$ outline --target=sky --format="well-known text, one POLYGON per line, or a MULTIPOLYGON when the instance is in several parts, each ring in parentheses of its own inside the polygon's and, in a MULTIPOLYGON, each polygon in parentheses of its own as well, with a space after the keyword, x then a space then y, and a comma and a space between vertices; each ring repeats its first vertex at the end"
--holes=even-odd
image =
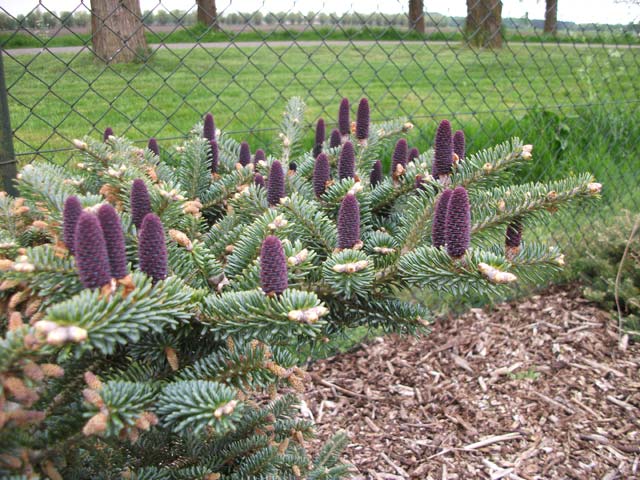
MULTIPOLYGON (((264 12, 288 11, 342 13, 349 11, 395 13, 407 10, 408 0, 360 0, 356 1, 348 0, 217 0, 218 11, 228 13, 241 11, 246 12, 260 10, 264 12)), ((614 0, 558 0, 558 19, 580 23, 627 23, 640 20, 640 6, 618 3, 614 0)), ((40 4, 56 12, 73 10, 82 1, 88 9, 91 0, 0 0, 0 7, 12 15, 26 13, 40 4)), ((519 18, 527 16, 531 19, 544 19, 545 0, 503 0, 503 17, 514 17, 519 18)), ((452 16, 466 16, 466 0, 424 0, 425 10, 452 16)), ((140 0, 142 10, 151 10, 155 8, 178 9, 184 10, 195 4, 195 0, 140 0)))

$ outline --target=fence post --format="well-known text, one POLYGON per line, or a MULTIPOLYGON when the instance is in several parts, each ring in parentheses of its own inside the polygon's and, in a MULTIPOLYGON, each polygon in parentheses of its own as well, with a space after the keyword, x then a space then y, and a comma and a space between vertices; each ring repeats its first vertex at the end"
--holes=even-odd
POLYGON ((17 196, 18 192, 14 185, 14 181, 17 175, 15 154, 14 156, 12 133, 8 103, 6 83, 5 82, 2 55, 2 51, 0 48, 0 173, 2 177, 4 190, 12 196, 17 196))

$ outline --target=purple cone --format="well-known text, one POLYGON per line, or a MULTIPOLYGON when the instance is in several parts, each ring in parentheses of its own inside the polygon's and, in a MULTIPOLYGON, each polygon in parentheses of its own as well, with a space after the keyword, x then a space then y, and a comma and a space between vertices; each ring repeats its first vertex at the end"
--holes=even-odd
POLYGON ((435 150, 432 168, 432 175, 436 178, 445 175, 449 175, 452 171, 452 166, 453 158, 451 126, 449 120, 443 120, 439 125, 436 133, 435 142, 435 150))
POLYGON ((239 158, 239 162, 243 167, 248 165, 251 161, 251 155, 250 148, 247 142, 242 142, 240 146, 239 158))
POLYGON ((360 101, 357 112, 356 123, 356 138, 359 140, 366 140, 369 136, 370 112, 369 102, 366 98, 362 98, 360 101))
POLYGON ((316 159, 314 167, 313 176, 313 182, 314 192, 317 197, 319 197, 324 194, 326 187, 326 183, 330 178, 330 167, 328 159, 325 153, 320 153, 316 159))
POLYGON ((446 222, 448 206, 453 190, 447 189, 442 192, 435 205, 431 234, 432 246, 439 248, 444 246, 446 242, 446 222))
POLYGON ((92 289, 101 287, 109 283, 111 278, 108 254, 103 233, 98 220, 96 216, 87 212, 83 212, 78 219, 75 232, 75 259, 76 265, 81 282, 84 287, 92 289))
POLYGON ((103 141, 106 142, 109 138, 109 137, 114 135, 114 132, 112 128, 111 127, 107 127, 104 131, 103 136, 103 141))
POLYGON ((406 139, 402 138, 397 141, 392 157, 391 174, 394 175, 396 171, 398 165, 403 165, 401 166, 406 167, 407 163, 408 151, 408 145, 406 139))
POLYGON ((382 164, 380 160, 376 160, 371 171, 370 176, 370 183, 372 187, 374 187, 382 182, 383 173, 382 172, 382 164))
POLYGON ((408 154, 408 163, 413 161, 418 158, 420 154, 418 148, 414 147, 412 148, 411 148, 408 154))
POLYGON ((79 200, 76 196, 70 196, 64 201, 63 218, 63 240, 66 246, 73 255, 75 251, 75 231, 77 222, 83 210, 82 206, 79 200))
POLYGON ((341 136, 339 130, 335 129, 333 129, 330 136, 330 148, 335 148, 340 146, 341 144, 341 136))
POLYGON ((338 248, 352 248, 360 239, 360 215, 359 204, 354 194, 347 194, 344 198, 339 209, 337 231, 338 229, 338 248))
POLYGON ((347 98, 342 98, 339 109, 338 121, 339 131, 342 136, 348 136, 350 133, 350 119, 349 102, 347 98))
POLYGON ((152 137, 152 138, 149 139, 148 143, 147 148, 157 156, 161 155, 160 154, 159 151, 159 147, 156 139, 152 137))
POLYGON ((457 130, 453 136, 453 150, 457 155, 459 160, 463 160, 465 153, 465 136, 463 130, 457 130))
POLYGON ((105 204, 100 207, 97 214, 102 230, 107 250, 110 267, 111 277, 118 279, 125 277, 128 273, 127 268, 127 262, 125 248, 125 240, 120 219, 115 209, 109 204, 105 204))
POLYGON ((210 141, 215 141, 215 124, 213 115, 211 113, 207 113, 204 118, 203 137, 204 138, 210 141))
POLYGON ((260 277, 261 287, 265 294, 274 293, 280 295, 288 286, 287 264, 281 241, 275 236, 268 236, 263 242, 260 254, 260 277))
POLYGON ((264 178, 261 174, 257 173, 254 177, 254 183, 256 186, 260 186, 264 188, 265 188, 265 182, 264 178))
POLYGON ((285 196, 285 187, 284 174, 281 163, 276 159, 272 164, 267 181, 267 198, 270 206, 275 206, 280 203, 280 199, 285 196))
POLYGON ((141 226, 138 241, 139 269, 150 277, 156 282, 165 279, 168 273, 166 244, 164 230, 162 223, 159 217, 152 213, 150 213, 145 216, 141 226))
POLYGON ((316 124, 315 137, 315 141, 313 151, 313 155, 315 159, 322 151, 323 144, 325 140, 326 133, 326 129, 324 120, 321 117, 316 124))
POLYGON ((130 195, 130 206, 132 219, 137 229, 139 229, 145 216, 151 212, 151 206, 150 197, 146 185, 142 179, 135 179, 133 182, 130 195))
POLYGON ((355 151, 353 145, 349 140, 343 146, 339 159, 338 164, 338 176, 340 180, 347 178, 355 178, 355 151))
POLYGON ((260 149, 257 149, 254 156, 254 163, 258 163, 260 161, 264 161, 266 160, 266 156, 264 150, 260 149))
POLYGON ((218 146, 217 141, 213 140, 210 143, 209 153, 210 165, 211 173, 217 173, 219 166, 219 150, 218 146))
POLYGON ((509 224, 506 230, 505 246, 515 248, 520 247, 522 236, 523 226, 520 220, 515 220, 509 224))
POLYGON ((459 258, 464 255, 470 244, 471 222, 470 208, 468 196, 467 192, 464 187, 459 186, 454 189, 448 204, 445 229, 447 253, 454 258, 459 258))

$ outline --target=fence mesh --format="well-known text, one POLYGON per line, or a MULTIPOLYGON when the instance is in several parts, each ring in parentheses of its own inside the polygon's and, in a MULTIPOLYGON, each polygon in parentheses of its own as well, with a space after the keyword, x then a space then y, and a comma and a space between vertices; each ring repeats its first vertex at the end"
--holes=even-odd
MULTIPOLYGON (((161 144, 184 137, 206 111, 215 113, 217 126, 261 149, 275 137, 284 105, 291 96, 302 96, 307 104, 310 127, 320 117, 335 124, 340 98, 370 98, 373 122, 406 116, 418 127, 410 140, 422 149, 429 148, 438 121, 445 117, 467 133, 470 152, 516 135, 535 145, 538 162, 523 180, 546 179, 581 170, 590 170, 605 184, 606 206, 595 211, 605 217, 621 207, 639 210, 637 188, 640 172, 637 141, 640 95, 639 6, 628 6, 628 22, 618 25, 588 25, 557 21, 555 33, 545 33, 543 20, 503 18, 496 26, 496 9, 503 5, 497 0, 467 1, 477 15, 473 18, 426 13, 409 16, 409 0, 384 2, 384 11, 358 12, 352 8, 336 13, 319 9, 300 13, 297 2, 263 1, 253 13, 241 13, 244 2, 223 1, 204 0, 175 11, 175 1, 97 0, 79 2, 72 11, 60 12, 55 1, 40 1, 24 12, 0 5, 0 38, 16 161, 25 163, 39 157, 60 163, 72 158, 71 139, 85 135, 101 135, 105 127, 142 143, 155 136, 161 144)), ((545 2, 539 2, 532 16, 545 18, 545 2)))

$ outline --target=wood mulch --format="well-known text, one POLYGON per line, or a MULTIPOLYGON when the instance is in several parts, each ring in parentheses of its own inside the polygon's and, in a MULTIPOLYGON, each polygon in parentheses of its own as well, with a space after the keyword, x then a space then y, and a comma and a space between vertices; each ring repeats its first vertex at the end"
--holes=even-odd
POLYGON ((619 344, 615 320, 579 295, 578 288, 554 289, 528 299, 499 305, 490 310, 474 309, 461 317, 437 320, 428 336, 417 338, 385 337, 376 339, 356 351, 317 362, 309 368, 312 384, 306 395, 306 413, 316 421, 320 442, 343 429, 352 439, 343 458, 354 466, 355 479, 625 479, 640 478, 640 344, 619 344))

